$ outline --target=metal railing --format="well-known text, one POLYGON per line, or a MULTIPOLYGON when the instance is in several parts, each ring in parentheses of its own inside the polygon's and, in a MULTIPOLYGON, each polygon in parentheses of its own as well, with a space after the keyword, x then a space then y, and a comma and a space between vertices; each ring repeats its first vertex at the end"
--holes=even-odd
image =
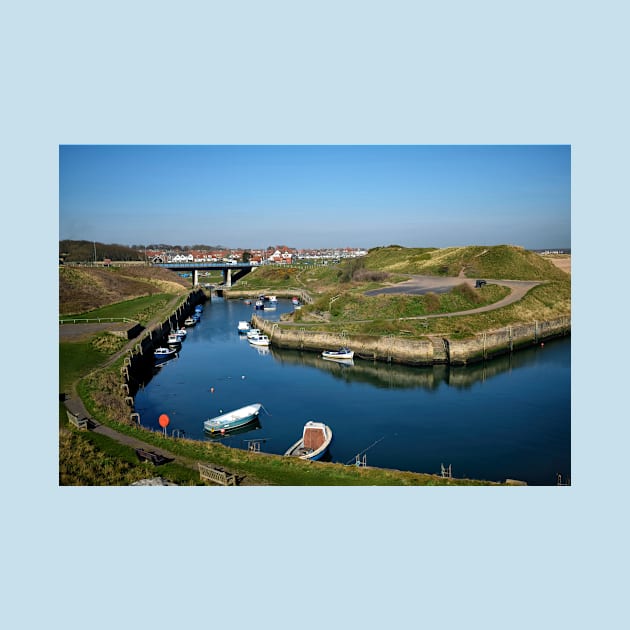
POLYGON ((90 323, 114 323, 118 322, 123 323, 139 323, 138 321, 123 317, 118 318, 112 317, 107 318, 84 318, 62 319, 58 320, 60 325, 65 324, 90 323))

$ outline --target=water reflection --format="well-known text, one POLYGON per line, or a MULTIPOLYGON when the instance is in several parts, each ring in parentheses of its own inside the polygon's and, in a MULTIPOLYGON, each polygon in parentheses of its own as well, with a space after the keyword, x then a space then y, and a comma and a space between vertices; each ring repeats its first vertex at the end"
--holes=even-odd
POLYGON ((437 365, 425 367, 417 367, 360 359, 347 362, 326 360, 316 353, 281 349, 272 346, 270 351, 274 359, 280 363, 295 366, 314 367, 344 381, 366 383, 380 388, 395 389, 406 389, 421 388, 432 391, 444 383, 456 388, 469 389, 476 383, 485 381, 501 374, 531 363, 539 349, 535 347, 467 366, 459 366, 437 365))

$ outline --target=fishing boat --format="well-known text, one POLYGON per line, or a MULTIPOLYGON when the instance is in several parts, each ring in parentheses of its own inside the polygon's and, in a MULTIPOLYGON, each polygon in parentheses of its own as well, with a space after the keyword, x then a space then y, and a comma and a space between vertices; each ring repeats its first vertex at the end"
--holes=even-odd
POLYGON ((299 305, 299 299, 296 297, 292 297, 291 300, 293 305, 299 305))
POLYGON ((323 423, 310 420, 305 424, 302 437, 285 452, 285 456, 299 457, 301 459, 315 461, 321 459, 327 451, 332 439, 332 431, 329 426, 323 423))
POLYGON ((211 433, 225 433, 242 427, 256 420, 262 404, 260 403, 254 403, 209 419, 204 422, 204 431, 211 433))
POLYGON ((191 317, 187 317, 184 323, 186 325, 184 326, 192 327, 190 326, 195 326, 197 322, 197 320, 191 317))
POLYGON ((203 311, 203 306, 199 304, 200 305, 196 305, 194 311, 200 313, 203 311))
POLYGON ((270 341, 267 335, 260 334, 252 337, 248 337, 249 343, 256 346, 270 346, 270 341))
POLYGON ((258 310, 264 310, 264 302, 262 299, 258 299, 255 303, 255 308, 258 310))
POLYGON ((328 359, 352 359, 354 355, 354 351, 346 347, 342 347, 335 351, 329 350, 322 352, 322 357, 328 359))
POLYGON ((175 330, 174 332, 181 337, 182 341, 186 338, 187 332, 185 328, 183 327, 175 330))
POLYGON ((177 352, 176 348, 159 347, 154 350, 154 356, 155 360, 159 362, 167 360, 175 356, 177 352))
POLYGON ((246 321, 239 321, 237 327, 238 332, 241 333, 247 333, 251 328, 250 323, 246 321))
POLYGON ((183 337, 175 332, 172 332, 168 334, 167 343, 169 346, 174 345, 181 345, 183 337))
POLYGON ((277 303, 277 296, 273 295, 271 295, 267 298, 270 303, 277 303))
POLYGON ((251 338, 255 337, 262 334, 261 330, 257 328, 249 328, 251 329, 247 331, 246 335, 248 339, 251 338))

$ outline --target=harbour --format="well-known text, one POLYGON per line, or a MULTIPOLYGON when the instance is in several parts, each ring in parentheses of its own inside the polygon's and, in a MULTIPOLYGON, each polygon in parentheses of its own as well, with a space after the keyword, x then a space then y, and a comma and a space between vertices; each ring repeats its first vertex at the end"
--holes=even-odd
POLYGON ((562 338, 484 362, 460 367, 441 365, 415 367, 358 359, 347 362, 323 359, 320 353, 253 345, 238 330, 239 321, 249 321, 255 313, 273 322, 295 307, 290 300, 280 298, 272 311, 258 311, 244 300, 212 299, 195 327, 190 328, 177 357, 158 367, 135 396, 135 409, 142 425, 159 431, 158 417, 165 412, 171 419, 170 431, 197 440, 219 440, 227 446, 283 455, 309 421, 322 421, 335 433, 326 460, 352 465, 356 464, 437 474, 447 470, 452 476, 498 481, 517 479, 531 485, 555 485, 559 476, 570 479, 570 337, 562 338), (237 432, 209 436, 203 429, 205 420, 256 402, 263 405, 257 421, 237 432))

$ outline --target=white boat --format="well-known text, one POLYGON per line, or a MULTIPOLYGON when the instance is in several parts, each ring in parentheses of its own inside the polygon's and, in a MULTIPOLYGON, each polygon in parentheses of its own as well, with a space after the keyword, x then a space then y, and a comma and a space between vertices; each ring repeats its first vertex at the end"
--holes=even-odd
POLYGON ((246 321, 239 321, 237 327, 239 333, 244 333, 248 332, 251 328, 250 323, 246 321))
POLYGON ((244 426, 256 420, 262 404, 260 403, 254 403, 207 420, 204 423, 204 430, 209 433, 224 433, 244 426))
POLYGON ((316 461, 322 458, 328 449, 332 439, 332 431, 329 426, 323 423, 314 421, 308 421, 304 427, 302 437, 285 452, 285 456, 299 457, 300 459, 316 461))
POLYGON ((170 333, 169 334, 167 340, 168 345, 181 345, 181 344, 183 337, 180 335, 174 332, 170 333))
POLYGON ((354 355, 353 351, 346 347, 343 347, 335 351, 331 351, 329 350, 322 352, 322 357, 328 359, 352 359, 354 355))
POLYGON ((268 301, 272 303, 277 303, 277 297, 272 295, 271 295, 269 296, 268 297, 268 301))
POLYGON ((267 335, 261 334, 252 337, 248 337, 248 341, 253 345, 258 346, 270 346, 270 341, 267 335))
POLYGON ((171 358, 176 356, 177 350, 173 348, 159 347, 154 350, 154 357, 156 361, 163 361, 171 358))
POLYGON ((184 321, 185 326, 195 326, 197 322, 194 318, 190 317, 189 317, 184 321))
POLYGON ((175 330, 174 332, 182 338, 183 341, 186 337, 187 333, 186 329, 182 327, 175 330))
POLYGON ((264 303, 262 299, 258 299, 255 303, 255 308, 258 310, 264 310, 264 303))
POLYGON ((262 334, 261 330, 257 328, 250 328, 250 329, 246 334, 247 338, 252 338, 262 334))

